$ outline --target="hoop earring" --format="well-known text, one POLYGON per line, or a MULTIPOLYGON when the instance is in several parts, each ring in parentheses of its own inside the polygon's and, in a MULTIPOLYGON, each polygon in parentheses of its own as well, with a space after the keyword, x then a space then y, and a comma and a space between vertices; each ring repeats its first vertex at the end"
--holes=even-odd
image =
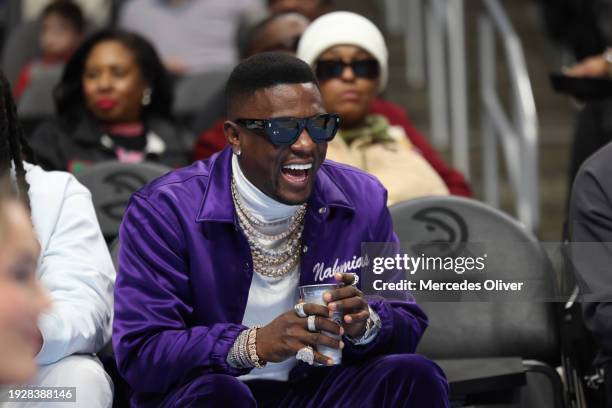
POLYGON ((143 106, 147 106, 150 105, 152 97, 152 92, 151 88, 146 88, 143 92, 142 100, 141 102, 143 106))
POLYGON ((234 154, 237 156, 240 156, 241 154, 241 150, 240 148, 236 148, 238 149, 234 150, 234 154))

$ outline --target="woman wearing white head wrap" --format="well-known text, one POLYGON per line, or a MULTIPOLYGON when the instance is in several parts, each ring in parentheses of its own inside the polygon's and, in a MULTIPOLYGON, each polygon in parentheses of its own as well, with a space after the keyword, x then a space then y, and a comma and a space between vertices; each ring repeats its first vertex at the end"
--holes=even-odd
POLYGON ((388 74, 388 52, 383 35, 371 21, 360 15, 351 12, 340 11, 327 14, 315 20, 302 35, 301 40, 298 46, 297 56, 312 66, 323 52, 337 45, 352 45, 360 48, 377 60, 380 68, 380 75, 378 83, 378 91, 383 92, 387 84, 388 74))
POLYGON ((377 95, 385 90, 388 78, 388 52, 383 35, 373 23, 364 17, 354 13, 341 11, 327 14, 314 21, 305 31, 298 46, 297 56, 309 64, 315 72, 319 80, 324 104, 328 111, 341 114, 342 123, 339 135, 329 144, 327 158, 352 165, 376 175, 389 191, 389 204, 417 197, 448 194, 448 188, 434 169, 422 156, 407 137, 403 127, 391 125, 385 116, 371 113, 377 95))

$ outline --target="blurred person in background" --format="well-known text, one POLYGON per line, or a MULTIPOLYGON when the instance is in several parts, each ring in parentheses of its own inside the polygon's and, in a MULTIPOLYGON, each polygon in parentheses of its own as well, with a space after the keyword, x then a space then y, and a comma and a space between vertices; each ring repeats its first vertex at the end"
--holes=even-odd
POLYGON ((248 38, 240 48, 240 55, 242 59, 263 52, 267 52, 274 51, 295 54, 299 40, 302 34, 310 24, 310 20, 302 14, 290 11, 270 15, 254 26, 248 32, 248 38))
POLYGON ((550 38, 566 51, 577 61, 581 61, 588 57, 601 53, 612 38, 612 27, 609 23, 612 9, 610 0, 539 0, 546 29, 550 38))
MULTIPOLYGON (((608 47, 612 46, 612 0, 540 0, 550 37, 565 51, 567 56, 576 61, 571 67, 563 69, 564 74, 577 78, 606 78, 610 76, 610 66, 608 60, 612 62, 612 51, 608 47)), ((579 104, 574 132, 569 179, 571 186, 580 167, 586 159, 612 140, 612 96, 605 98, 586 98, 579 104)), ((578 80, 575 86, 583 87, 578 80)))
MULTIPOLYGON (((241 57, 246 58, 262 50, 296 53, 298 40, 307 27, 308 21, 293 12, 286 12, 260 17, 262 22, 255 22, 250 29, 245 29, 239 39, 239 49, 242 50, 241 57)), ((401 127, 414 147, 435 170, 443 180, 451 194, 466 196, 471 196, 471 191, 462 174, 447 165, 425 137, 418 132, 403 109, 399 106, 376 96, 370 106, 371 113, 385 116, 393 127, 401 127)), ((224 118, 220 118, 212 127, 201 132, 194 148, 194 159, 199 160, 207 158, 227 145, 227 140, 223 132, 224 118)))
POLYGON ((38 352, 38 319, 41 313, 49 308, 49 298, 36 276, 37 261, 40 253, 40 246, 35 236, 29 216, 23 204, 17 199, 9 195, 11 189, 7 186, 1 186, 0 193, 0 385, 25 383, 35 376, 37 369, 35 357, 38 352))
POLYGON ((388 76, 388 53, 382 33, 366 18, 351 12, 333 12, 321 17, 312 23, 303 34, 298 47, 297 55, 312 67, 318 79, 326 111, 338 113, 341 118, 341 127, 337 137, 328 144, 327 159, 349 164, 375 175, 388 190, 388 204, 423 196, 449 194, 444 182, 410 141, 402 127, 392 126, 384 115, 371 112, 375 97, 385 89, 388 76))
POLYGON ((157 54, 149 42, 139 35, 119 30, 103 30, 87 38, 68 63, 55 94, 58 119, 40 125, 31 138, 31 144, 36 153, 40 164, 49 169, 64 170, 75 173, 96 162, 107 160, 135 163, 145 161, 155 161, 174 167, 185 165, 192 138, 173 121, 170 111, 173 97, 170 80, 157 54))
POLYGON ((206 1, 194 0, 129 0, 123 5, 119 12, 119 26, 123 28, 140 34, 152 43, 160 55, 168 71, 175 75, 187 75, 228 69, 237 62, 238 58, 234 39, 242 12, 260 5, 260 0, 210 0, 206 1))
MULTIPOLYGON (((24 138, 17 116, 9 85, 5 77, 0 76, 0 133, 0 174, 11 173, 19 197, 30 211, 30 215, 40 248, 40 255, 37 260, 36 277, 49 292, 52 302, 51 308, 40 317, 35 335, 35 353, 39 368, 38 375, 27 385, 37 387, 76 387, 79 396, 76 403, 72 402, 65 406, 110 408, 113 404, 113 384, 95 353, 99 352, 109 340, 111 333, 111 325, 115 271, 95 214, 90 192, 71 175, 64 172, 47 172, 34 164, 33 153, 24 138)), ((43 407, 49 404, 41 402, 37 404, 27 403, 28 407, 43 407)), ((11 406, 24 406, 20 403, 11 406)))
MULTIPOLYGON (((581 291, 583 317, 585 325, 593 337, 598 347, 597 354, 592 362, 587 362, 595 368, 598 375, 603 370, 603 383, 598 387, 606 402, 605 407, 612 408, 612 276, 610 272, 612 261, 612 183, 610 177, 612 170, 612 143, 603 147, 584 162, 577 174, 571 193, 568 227, 569 233, 572 265, 581 291)), ((587 390, 588 394, 593 391, 587 390)))
MULTIPOLYGON (((580 167, 585 161, 589 157, 612 140, 612 94, 609 98, 603 99, 586 100, 578 114, 572 150, 572 157, 570 173, 570 181, 572 183, 580 167)), ((607 78, 612 80, 612 48, 607 48, 604 52, 589 56, 564 70, 564 74, 576 78, 607 78)))
POLYGON ((335 7, 334 0, 267 0, 268 7, 272 13, 276 14, 277 13, 296 12, 308 17, 311 21, 329 12, 334 11, 335 7))
POLYGON ((39 40, 42 57, 33 61, 24 67, 21 72, 14 90, 16 100, 20 97, 33 79, 44 76, 50 72, 60 71, 83 39, 85 27, 85 21, 79 6, 70 0, 56 0, 48 5, 41 13, 41 28, 39 40))
MULTIPOLYGON (((81 9, 87 20, 99 27, 103 27, 111 22, 113 12, 114 4, 119 2, 119 0, 73 0, 81 9)), ((22 20, 29 20, 37 18, 40 14, 42 10, 50 4, 59 0, 20 0, 21 6, 21 12, 22 20)))

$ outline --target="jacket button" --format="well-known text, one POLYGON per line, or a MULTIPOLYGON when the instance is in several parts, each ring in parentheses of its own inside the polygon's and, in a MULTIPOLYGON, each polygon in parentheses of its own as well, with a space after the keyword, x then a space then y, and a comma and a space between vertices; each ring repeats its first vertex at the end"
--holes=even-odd
POLYGON ((303 253, 307 253, 309 248, 308 247, 307 245, 303 245, 303 253))
POLYGON ((318 211, 319 213, 320 214, 325 214, 327 212, 327 208, 325 207, 321 207, 321 209, 320 207, 318 211))

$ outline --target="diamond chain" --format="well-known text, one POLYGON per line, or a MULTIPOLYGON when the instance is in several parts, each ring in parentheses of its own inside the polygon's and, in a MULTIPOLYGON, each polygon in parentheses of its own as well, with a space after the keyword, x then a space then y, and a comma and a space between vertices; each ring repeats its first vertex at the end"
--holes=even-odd
POLYGON ((281 224, 277 222, 270 224, 263 223, 252 216, 244 206, 237 192, 237 188, 234 179, 232 179, 231 188, 232 197, 235 205, 239 223, 245 234, 252 254, 254 271, 264 276, 277 278, 285 276, 299 264, 301 244, 301 240, 303 229, 303 222, 307 207, 304 203, 290 219, 291 223, 285 231, 279 234, 271 235, 262 233, 255 228, 255 225, 260 226, 268 226, 281 224), (273 242, 283 240, 287 240, 280 248, 274 249, 269 249, 259 243, 257 239, 273 242))

